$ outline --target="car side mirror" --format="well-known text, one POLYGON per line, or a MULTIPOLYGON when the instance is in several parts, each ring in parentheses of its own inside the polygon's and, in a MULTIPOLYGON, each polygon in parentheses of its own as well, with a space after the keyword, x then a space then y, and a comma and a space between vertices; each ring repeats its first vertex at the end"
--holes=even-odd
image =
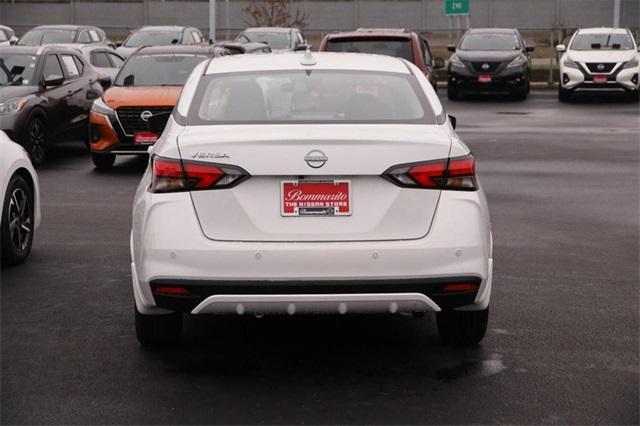
POLYGON ((566 46, 564 44, 560 44, 556 46, 556 52, 561 53, 566 51, 566 46))
POLYGON ((115 42, 114 43, 114 44, 116 47, 117 48, 122 46, 123 44, 123 42, 121 41, 117 41, 115 42))
POLYGON ((309 49, 311 49, 311 45, 306 43, 301 43, 297 45, 296 45, 294 49, 294 51, 305 51, 309 49))
POLYGON ((165 112, 161 113, 155 114, 147 118, 147 128, 150 132, 154 133, 158 136, 162 134, 166 125, 171 114, 170 112, 165 112))
POLYGON ((529 45, 528 43, 525 47, 525 51, 527 52, 531 52, 535 51, 535 45, 533 44, 529 45))
POLYGON ((452 115, 448 115, 449 120, 453 129, 456 129, 457 123, 457 119, 456 117, 452 115))
POLYGON ((445 67, 445 62, 443 58, 441 58, 437 57, 433 59, 433 67, 436 69, 440 69, 445 67))
POLYGON ((110 76, 106 75, 100 75, 97 80, 101 85, 104 89, 106 89, 110 87, 112 83, 112 80, 110 76))
POLYGON ((14 36, 12 37, 11 37, 9 41, 10 45, 16 45, 16 44, 18 40, 19 39, 15 36, 14 36))
POLYGON ((44 83, 45 87, 53 87, 61 85, 64 81, 64 77, 60 75, 52 74, 53 75, 46 76, 44 80, 44 83))
POLYGON ((451 52, 455 52, 456 50, 456 45, 452 44, 450 44, 447 46, 447 50, 451 52))

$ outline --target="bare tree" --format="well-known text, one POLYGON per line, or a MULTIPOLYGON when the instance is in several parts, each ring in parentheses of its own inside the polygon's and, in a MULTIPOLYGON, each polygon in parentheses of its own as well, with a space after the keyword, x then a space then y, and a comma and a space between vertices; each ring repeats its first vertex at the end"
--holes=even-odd
POLYGON ((301 29, 305 27, 308 14, 296 9, 293 15, 290 9, 291 0, 251 0, 243 10, 251 19, 246 23, 253 26, 297 27, 301 29))

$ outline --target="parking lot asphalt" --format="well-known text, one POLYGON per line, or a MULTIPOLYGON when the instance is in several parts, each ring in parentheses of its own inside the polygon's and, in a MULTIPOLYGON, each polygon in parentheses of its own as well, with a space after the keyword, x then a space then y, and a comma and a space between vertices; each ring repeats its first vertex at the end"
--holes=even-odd
POLYGON ((433 316, 274 317, 256 318, 221 317, 189 318, 183 342, 171 349, 144 350, 134 336, 128 241, 132 198, 146 160, 119 160, 112 173, 97 173, 81 145, 62 144, 40 170, 43 218, 30 259, 22 266, 1 270, 1 424, 133 424, 378 423, 639 424, 638 249, 640 123, 638 105, 616 100, 559 104, 553 91, 538 91, 525 102, 473 100, 447 103, 448 112, 458 117, 458 132, 474 151, 492 215, 495 271, 488 336, 478 348, 462 350, 439 345, 433 316))

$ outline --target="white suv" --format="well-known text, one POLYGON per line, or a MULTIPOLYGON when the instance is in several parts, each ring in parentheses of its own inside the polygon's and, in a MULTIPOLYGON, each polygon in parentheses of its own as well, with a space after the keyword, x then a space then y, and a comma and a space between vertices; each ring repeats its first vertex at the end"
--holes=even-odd
POLYGON ((626 92, 633 100, 638 101, 640 68, 638 48, 629 29, 604 28, 586 28, 577 30, 572 37, 568 46, 561 44, 555 48, 562 56, 559 61, 560 73, 559 100, 563 102, 569 101, 574 92, 626 92))
POLYGON ((276 55, 236 55, 203 62, 194 69, 159 141, 153 146, 149 165, 135 196, 131 239, 133 283, 137 337, 145 345, 179 336, 183 314, 267 314, 436 313, 439 332, 445 342, 466 345, 478 343, 486 333, 492 274, 492 243, 487 204, 475 172, 475 159, 456 133, 431 84, 418 67, 404 60, 380 55, 305 52, 276 55))

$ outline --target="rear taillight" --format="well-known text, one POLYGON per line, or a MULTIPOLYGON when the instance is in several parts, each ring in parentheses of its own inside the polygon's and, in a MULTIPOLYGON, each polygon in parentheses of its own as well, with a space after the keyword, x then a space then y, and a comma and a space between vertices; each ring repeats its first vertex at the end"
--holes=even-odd
POLYGON ((238 184, 249 177, 248 173, 239 167, 226 165, 164 158, 155 156, 152 160, 152 182, 150 188, 150 192, 159 193, 203 190, 220 189, 229 188, 238 184))
POLYGON ((460 190, 473 191, 478 189, 475 174, 475 161, 473 156, 470 154, 466 156, 416 163, 406 164, 395 166, 386 171, 382 176, 402 187, 432 189, 460 190))

